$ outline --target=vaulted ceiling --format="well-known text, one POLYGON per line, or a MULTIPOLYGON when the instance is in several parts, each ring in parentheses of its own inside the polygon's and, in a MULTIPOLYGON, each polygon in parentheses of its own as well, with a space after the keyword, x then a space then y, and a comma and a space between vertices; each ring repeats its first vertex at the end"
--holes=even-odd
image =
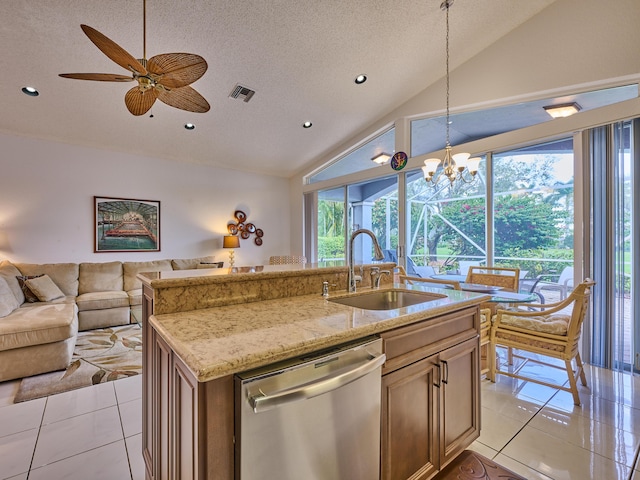
MULTIPOLYGON (((444 76, 444 15, 439 0, 249 0, 220 1, 202 0, 147 0, 147 59, 159 53, 184 52, 199 54, 208 61, 208 71, 193 86, 212 105, 209 113, 190 113, 156 102, 150 113, 136 118, 125 108, 124 95, 134 84, 83 81, 60 78, 58 73, 85 72, 128 74, 108 58, 82 33, 81 23, 95 28, 139 59, 143 53, 143 0, 90 1, 86 0, 24 0, 0 2, 0 44, 1 100, 0 131, 152 157, 211 165, 288 177, 315 160, 444 76), (257 92, 248 103, 228 96, 238 83, 257 92), (20 92, 24 86, 35 86, 41 94, 32 98, 20 92), (357 86, 353 79, 361 72, 368 76, 367 82, 357 86), (183 128, 189 121, 197 126, 193 131, 183 128), (301 128, 305 120, 314 123, 310 129, 301 128)), ((451 68, 458 66, 542 10, 556 0, 457 0, 450 10, 451 34, 451 68)))

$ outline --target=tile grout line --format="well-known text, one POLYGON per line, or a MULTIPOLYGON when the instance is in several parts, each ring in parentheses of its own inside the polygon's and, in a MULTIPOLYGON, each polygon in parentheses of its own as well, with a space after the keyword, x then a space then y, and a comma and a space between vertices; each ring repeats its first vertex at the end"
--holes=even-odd
POLYGON ((113 383, 114 394, 116 401, 116 405, 118 412, 118 417, 119 417, 122 434, 125 451, 127 457, 127 461, 130 477, 133 480, 133 470, 131 464, 131 460, 125 434, 124 429, 123 421, 120 408, 120 400, 118 396, 117 390, 115 386, 115 382, 110 382, 113 383))
POLYGON ((35 456, 35 452, 38 445, 38 443, 44 421, 44 418, 49 399, 48 395, 45 400, 45 404, 42 413, 40 423, 38 427, 38 433, 35 440, 33 449, 26 476, 26 480, 28 480, 30 476, 35 456))

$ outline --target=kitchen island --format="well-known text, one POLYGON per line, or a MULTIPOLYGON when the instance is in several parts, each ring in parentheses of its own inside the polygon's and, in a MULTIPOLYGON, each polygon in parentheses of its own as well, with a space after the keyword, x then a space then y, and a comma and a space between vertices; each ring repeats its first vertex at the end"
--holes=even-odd
MULTIPOLYGON (((479 304, 488 297, 468 292, 452 291, 429 302, 392 310, 368 310, 334 303, 331 298, 362 294, 373 290, 367 283, 370 266, 364 266, 363 284, 355 294, 346 294, 346 267, 319 268, 294 266, 281 266, 244 272, 166 272, 140 275, 144 286, 143 445, 147 479, 158 480, 172 478, 233 479, 235 466, 234 435, 235 406, 233 376, 237 373, 373 335, 382 337, 387 360, 382 370, 382 397, 381 479, 431 478, 479 435, 479 304), (323 281, 335 286, 327 299, 320 295, 323 281), (407 409, 411 410, 413 432, 404 432, 407 409), (423 448, 416 453, 414 441, 419 441, 423 448)), ((400 288, 421 291, 443 292, 422 287, 394 285, 384 278, 380 289, 400 288)))

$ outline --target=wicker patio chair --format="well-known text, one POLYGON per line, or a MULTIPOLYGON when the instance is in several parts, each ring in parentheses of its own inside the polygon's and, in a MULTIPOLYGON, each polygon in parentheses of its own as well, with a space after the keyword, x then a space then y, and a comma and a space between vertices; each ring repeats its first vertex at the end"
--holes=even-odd
MULTIPOLYGON (((519 288, 520 271, 518 268, 496 267, 470 266, 467 274, 466 283, 471 283, 501 287, 505 290, 517 293, 519 288)), ((489 342, 490 320, 494 312, 491 308, 485 306, 488 304, 482 304, 480 312, 480 347, 482 352, 483 358, 486 356, 487 360, 481 369, 481 375, 486 375, 489 371, 490 357, 487 352, 489 342)))
POLYGON ((494 383, 497 374, 518 378, 572 393, 575 405, 581 405, 576 379, 580 378, 582 385, 587 385, 582 363, 578 349, 581 328, 588 309, 591 287, 595 284, 591 279, 585 279, 564 300, 550 304, 526 305, 540 310, 505 310, 499 309, 493 318, 490 333, 489 353, 490 363, 489 379, 494 383), (513 357, 523 360, 515 369, 502 370, 495 360, 497 344, 504 346, 562 360, 565 364, 564 368, 544 361, 518 355, 514 353, 513 357), (535 362, 555 368, 566 369, 570 386, 559 385, 536 378, 528 377, 521 373, 522 369, 529 362, 535 362), (571 307, 570 313, 562 312, 571 307), (572 365, 575 358, 575 371, 572 365))

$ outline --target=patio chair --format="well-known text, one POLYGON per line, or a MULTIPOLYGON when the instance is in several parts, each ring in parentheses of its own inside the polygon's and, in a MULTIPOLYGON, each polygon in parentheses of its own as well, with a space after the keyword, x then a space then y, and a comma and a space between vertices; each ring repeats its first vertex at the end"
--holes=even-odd
MULTIPOLYGON (((471 283, 503 287, 505 290, 517 293, 519 289, 520 270, 517 268, 470 266, 467 274, 466 283, 471 283)), ((480 311, 480 346, 481 350, 486 350, 490 340, 490 329, 492 316, 493 312, 492 308, 484 307, 489 304, 482 304, 480 311)), ((489 366, 485 366, 481 368, 481 374, 487 374, 489 371, 489 366)), ((488 359, 494 358, 487 355, 488 359)))
POLYGON ((560 300, 564 300, 573 288, 573 267, 569 266, 564 268, 560 274, 548 274, 540 275, 536 288, 542 295, 546 291, 557 291, 560 295, 560 300))
POLYGON ((480 265, 481 261, 477 260, 470 261, 466 260, 461 260, 457 263, 459 263, 459 273, 462 275, 467 275, 471 267, 478 266, 480 265))
POLYGON ((596 283, 589 279, 585 279, 563 300, 550 304, 526 305, 539 308, 539 311, 498 309, 493 319, 490 331, 489 354, 490 363, 489 378, 494 383, 497 374, 518 378, 572 393, 574 404, 581 405, 576 379, 580 378, 582 385, 587 386, 586 378, 578 349, 581 329, 588 308, 591 287, 596 283), (558 359, 564 361, 564 367, 514 353, 513 357, 522 361, 517 367, 504 370, 495 362, 497 345, 558 359), (554 368, 566 369, 570 386, 555 384, 542 379, 524 375, 521 370, 530 362, 535 362, 554 368), (568 313, 563 313, 568 308, 572 310, 568 313), (573 364, 574 358, 576 366, 574 371, 573 364))
MULTIPOLYGON (((407 275, 415 277, 428 278, 437 273, 433 267, 429 266, 417 266, 413 260, 409 257, 406 257, 407 266, 406 271, 407 275)), ((398 265, 398 261, 397 256, 395 250, 387 249, 383 250, 384 256, 383 262, 392 262, 398 265)))

